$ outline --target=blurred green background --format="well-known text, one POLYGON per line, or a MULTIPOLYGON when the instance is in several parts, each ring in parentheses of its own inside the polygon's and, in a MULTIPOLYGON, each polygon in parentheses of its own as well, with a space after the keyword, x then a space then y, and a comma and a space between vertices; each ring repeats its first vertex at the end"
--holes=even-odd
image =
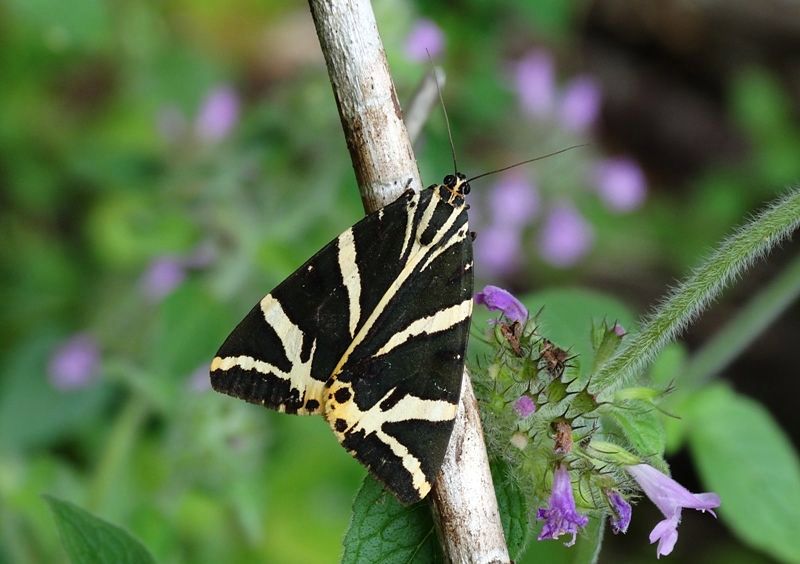
MULTIPOLYGON (((66 560, 42 493, 68 499, 136 534, 161 562, 333 562, 338 559, 352 499, 364 472, 338 445, 320 418, 289 418, 208 391, 207 363, 233 326, 260 297, 363 213, 318 43, 306 3, 263 0, 197 1, 8 0, 0 5, 0 537, 0 562, 57 562, 66 560)), ((449 76, 444 91, 462 170, 473 175, 580 142, 590 146, 477 182, 471 197, 479 281, 523 292, 573 284, 606 292, 643 313, 733 226, 800 177, 800 7, 777 3, 562 1, 376 2, 372 3, 401 101, 407 101, 427 69, 426 47, 449 76)), ((724 373, 739 389, 763 401, 798 443, 800 412, 796 408, 800 318, 796 304, 724 373)), ((686 519, 673 562, 769 562, 738 545, 716 521, 686 519)), ((690 348, 703 342, 800 248, 795 240, 754 269, 685 337, 690 348)), ((415 146, 425 184, 450 172, 449 145, 438 109, 415 146)), ((656 514, 636 518, 628 536, 608 539, 601 561, 651 561, 655 553, 645 540, 656 514)), ((680 452, 672 461, 674 474, 693 491, 700 490, 687 459, 680 452)))

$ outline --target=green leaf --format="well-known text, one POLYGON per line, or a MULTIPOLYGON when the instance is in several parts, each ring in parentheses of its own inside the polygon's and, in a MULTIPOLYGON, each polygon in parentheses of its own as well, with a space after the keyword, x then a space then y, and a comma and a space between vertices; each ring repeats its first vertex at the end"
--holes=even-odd
POLYGON ((150 359, 155 378, 170 380, 174 384, 183 385, 185 380, 198 366, 209 362, 233 325, 233 320, 228 309, 210 296, 199 282, 188 282, 182 285, 166 298, 162 304, 158 321, 153 333, 150 359))
POLYGON ((406 507, 402 505, 377 482, 371 476, 367 476, 353 503, 352 521, 344 539, 344 553, 341 563, 346 564, 365 562, 378 562, 382 564, 421 563, 443 562, 443 557, 438 542, 428 502, 422 502, 406 507))
POLYGON ((615 424, 630 443, 638 455, 646 456, 659 456, 663 455, 666 443, 666 435, 661 416, 652 403, 640 400, 628 400, 605 411, 606 417, 615 424))
POLYGON ((153 557, 141 543, 124 530, 97 517, 71 503, 46 495, 44 497, 54 514, 64 548, 73 564, 95 563, 99 564, 112 563, 123 564, 127 563, 138 564, 155 563, 153 557))
POLYGON ((530 526, 527 507, 524 495, 514 480, 509 476, 506 463, 499 461, 494 461, 491 466, 492 475, 503 528, 510 557, 513 561, 519 558, 528 542, 530 533, 530 526))
POLYGON ((717 385, 702 392, 688 405, 687 426, 689 444, 706 487, 721 495, 720 516, 743 541, 766 552, 779 560, 796 562, 800 561, 800 545, 797 538, 800 527, 800 463, 788 437, 765 409, 753 400, 737 394, 725 386, 717 385))
POLYGON ((570 547, 564 546, 564 541, 567 537, 557 540, 538 541, 531 544, 521 559, 518 560, 519 564, 594 564, 597 560, 601 549, 606 520, 592 517, 587 525, 578 536, 576 544, 570 547))
POLYGON ((567 349, 572 353, 578 355, 583 375, 587 374, 591 368, 595 352, 591 337, 593 324, 605 321, 610 325, 618 321, 628 332, 635 326, 634 318, 624 305, 612 298, 599 293, 578 289, 554 289, 547 290, 523 297, 522 301, 531 312, 542 310, 539 316, 540 333, 561 347, 567 349))

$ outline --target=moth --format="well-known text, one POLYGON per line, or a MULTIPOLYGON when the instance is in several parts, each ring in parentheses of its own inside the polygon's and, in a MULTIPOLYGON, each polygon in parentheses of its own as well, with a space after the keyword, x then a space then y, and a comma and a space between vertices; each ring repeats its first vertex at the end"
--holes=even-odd
POLYGON ((425 498, 442 463, 453 427, 460 392, 472 309, 473 279, 473 250, 465 196, 470 190, 469 180, 459 172, 420 192, 408 190, 392 203, 367 216, 335 238, 256 304, 225 341, 211 363, 211 386, 217 391, 288 414, 322 414, 341 445, 405 505, 425 498))

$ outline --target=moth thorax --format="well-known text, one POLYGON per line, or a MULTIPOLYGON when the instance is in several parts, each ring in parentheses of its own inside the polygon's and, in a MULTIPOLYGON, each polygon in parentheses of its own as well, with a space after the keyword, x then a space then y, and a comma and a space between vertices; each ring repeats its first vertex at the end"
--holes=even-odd
POLYGON ((465 175, 459 172, 454 175, 449 175, 445 176, 441 185, 440 196, 445 199, 450 203, 458 206, 464 204, 464 196, 470 192, 470 186, 465 175))

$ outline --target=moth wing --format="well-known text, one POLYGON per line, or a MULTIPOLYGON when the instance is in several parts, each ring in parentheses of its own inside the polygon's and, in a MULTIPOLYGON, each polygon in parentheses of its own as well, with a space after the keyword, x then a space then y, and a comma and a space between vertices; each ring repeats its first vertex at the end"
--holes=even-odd
POLYGON ((211 385, 217 391, 287 413, 302 414, 320 413, 324 402, 326 383, 359 326, 362 315, 375 294, 382 294, 399 268, 395 255, 399 255, 401 242, 387 223, 393 218, 404 221, 408 202, 419 197, 409 193, 378 211, 368 215, 324 247, 254 306, 223 343, 211 364, 211 385))
POLYGON ((442 463, 452 430, 460 393, 472 306, 472 247, 468 232, 466 210, 437 208, 432 225, 437 228, 448 222, 444 214, 453 214, 452 224, 436 242, 425 227, 424 212, 430 196, 421 200, 415 222, 414 242, 403 263, 411 271, 401 284, 390 288, 385 301, 372 310, 373 322, 346 352, 347 357, 337 373, 326 398, 325 415, 340 442, 356 458, 403 503, 413 503, 425 497, 442 463))

